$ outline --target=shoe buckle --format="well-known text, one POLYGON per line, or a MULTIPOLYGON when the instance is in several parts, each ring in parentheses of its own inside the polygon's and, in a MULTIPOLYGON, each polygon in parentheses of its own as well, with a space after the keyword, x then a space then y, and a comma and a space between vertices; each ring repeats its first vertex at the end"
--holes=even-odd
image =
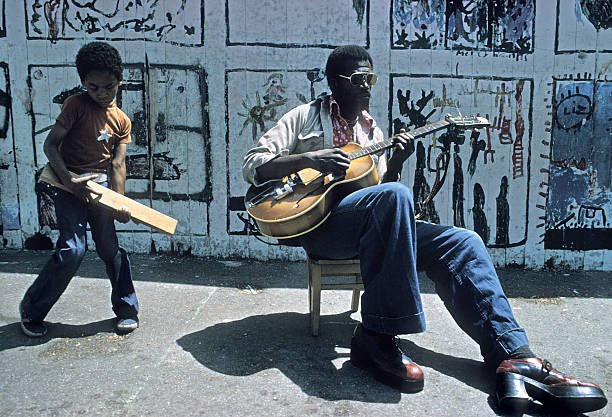
POLYGON ((545 372, 550 373, 553 369, 552 363, 545 359, 542 362, 542 371, 547 371, 545 372))

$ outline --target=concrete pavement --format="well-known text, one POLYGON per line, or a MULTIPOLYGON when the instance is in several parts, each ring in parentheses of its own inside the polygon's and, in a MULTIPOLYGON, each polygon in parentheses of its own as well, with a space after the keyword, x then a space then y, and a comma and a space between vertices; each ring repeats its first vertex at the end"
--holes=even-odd
MULTIPOLYGON (((240 261, 223 261, 150 255, 131 255, 141 309, 141 328, 126 337, 114 334, 109 285, 100 260, 90 252, 69 287, 47 318, 50 334, 39 340, 26 337, 19 331, 18 302, 46 260, 50 252, 0 251, 0 416, 392 416, 503 416, 493 400, 494 382, 491 371, 483 368, 477 345, 456 326, 426 278, 422 278, 423 300, 429 326, 426 333, 401 337, 404 350, 425 369, 426 378, 424 392, 404 395, 384 386, 348 362, 350 337, 360 312, 350 314, 350 291, 323 291, 320 337, 310 336, 305 263, 264 263, 240 261)), ((612 290, 610 272, 578 272, 502 270, 500 276, 520 323, 528 330, 533 350, 551 361, 558 368, 574 376, 601 384, 609 398, 612 385, 612 323, 609 318, 612 290)), ((526 415, 545 416, 551 415, 535 403, 526 415)), ((609 406, 589 416, 612 416, 609 406)))

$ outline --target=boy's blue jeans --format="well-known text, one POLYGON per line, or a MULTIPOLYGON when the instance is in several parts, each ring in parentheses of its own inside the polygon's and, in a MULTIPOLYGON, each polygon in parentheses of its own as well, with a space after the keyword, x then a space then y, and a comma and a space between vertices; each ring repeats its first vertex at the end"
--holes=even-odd
POLYGON ((401 183, 385 183, 356 191, 343 199, 333 208, 329 217, 322 225, 302 237, 302 245, 311 257, 323 259, 346 259, 359 257, 365 290, 362 296, 362 323, 369 330, 392 335, 423 332, 426 327, 416 269, 423 270, 435 284, 436 291, 459 326, 478 343, 485 361, 495 366, 517 348, 529 344, 525 330, 519 326, 501 286, 493 264, 482 240, 476 233, 465 229, 416 221, 411 191, 401 183))
MULTIPOLYGON (((42 321, 65 290, 76 272, 84 257, 87 247, 86 227, 89 223, 98 256, 103 260, 106 266, 106 271, 111 283, 111 302, 114 313, 120 318, 137 318, 139 307, 132 280, 130 262, 126 251, 119 247, 113 217, 110 211, 92 204, 87 204, 71 194, 55 187, 50 187, 55 206, 57 221, 60 234, 54 252, 24 296, 22 307, 23 314, 34 321, 42 321)), ((80 302, 87 303, 86 299, 80 302)))

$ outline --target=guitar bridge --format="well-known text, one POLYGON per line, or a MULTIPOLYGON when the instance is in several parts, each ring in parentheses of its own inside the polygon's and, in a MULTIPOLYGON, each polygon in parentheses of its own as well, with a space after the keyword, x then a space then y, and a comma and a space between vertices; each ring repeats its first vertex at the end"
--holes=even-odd
POLYGON ((289 176, 287 180, 271 187, 267 189, 263 192, 255 196, 246 203, 248 209, 257 205, 263 201, 268 198, 272 198, 273 200, 278 201, 290 194, 293 193, 294 189, 293 187, 299 183, 295 178, 295 176, 289 176))

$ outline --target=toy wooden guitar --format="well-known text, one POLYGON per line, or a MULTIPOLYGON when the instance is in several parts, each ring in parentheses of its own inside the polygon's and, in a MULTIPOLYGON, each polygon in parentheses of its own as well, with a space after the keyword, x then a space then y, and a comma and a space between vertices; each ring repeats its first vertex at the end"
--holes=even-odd
MULTIPOLYGON (((131 214, 132 219, 166 234, 174 234, 177 226, 177 220, 153 209, 92 181, 87 181, 87 185, 94 193, 90 193, 92 203, 112 210, 118 209, 121 207, 127 207, 131 214)), ((39 180, 71 193, 69 188, 63 185, 56 175, 51 166, 47 164, 42 171, 39 180)), ((72 177, 78 175, 71 173, 72 177)))
MULTIPOLYGON (((251 186, 245 197, 245 206, 250 217, 254 219, 263 235, 277 239, 286 239, 296 237, 315 229, 326 220, 333 204, 341 198, 359 189, 380 183, 373 159, 370 155, 394 146, 394 137, 364 148, 355 143, 350 143, 340 148, 348 153, 351 162, 344 176, 338 177, 308 168, 289 175, 281 180, 266 184, 260 187, 251 186)), ((444 119, 408 132, 416 139, 446 128, 471 129, 489 126, 488 120, 481 117, 454 117, 448 116, 444 119)))

